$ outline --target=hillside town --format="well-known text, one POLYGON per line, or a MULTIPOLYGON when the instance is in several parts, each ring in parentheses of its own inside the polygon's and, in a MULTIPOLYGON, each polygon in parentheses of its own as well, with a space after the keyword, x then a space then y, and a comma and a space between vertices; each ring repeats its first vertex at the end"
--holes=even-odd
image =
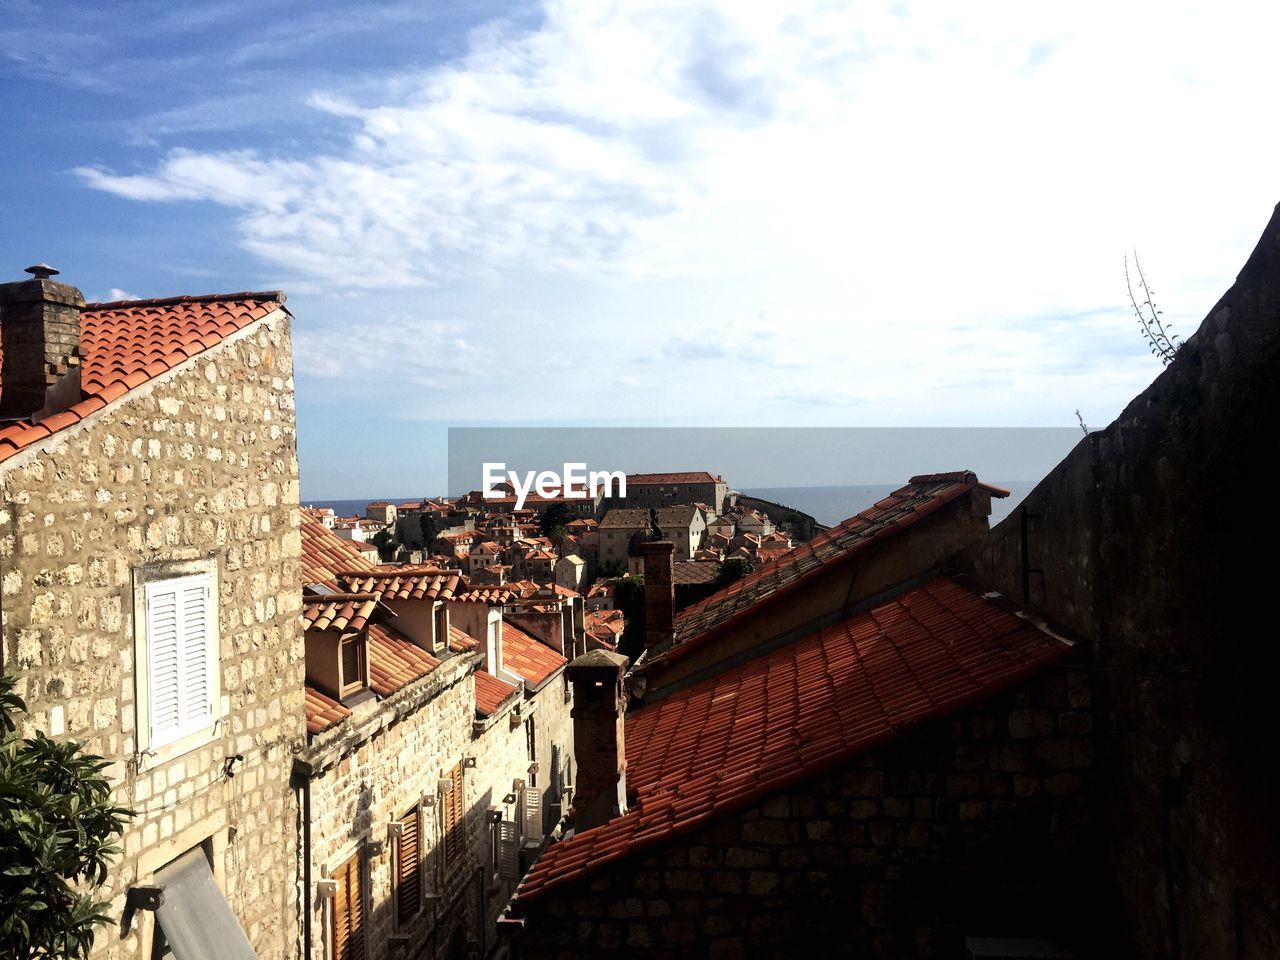
POLYGON ((126 814, 100 877, 78 876, 105 905, 88 956, 314 960, 621 957, 1045 957, 1266 957, 1280 952, 1280 874, 1270 756, 1272 644, 1260 628, 1269 510, 1243 504, 1274 454, 1275 371, 1280 368, 1280 213, 1275 214, 1237 280, 1155 381, 1110 426, 1089 433, 1005 520, 991 526, 992 503, 1010 493, 960 464, 903 477, 894 493, 834 526, 733 490, 711 463, 627 475, 626 496, 583 499, 474 492, 368 504, 361 517, 300 501, 293 316, 280 290, 94 302, 45 263, 0 286, 0 578, 3 600, 3 668, 23 706, 8 713, 22 741, 73 744, 101 760, 102 795, 126 814))

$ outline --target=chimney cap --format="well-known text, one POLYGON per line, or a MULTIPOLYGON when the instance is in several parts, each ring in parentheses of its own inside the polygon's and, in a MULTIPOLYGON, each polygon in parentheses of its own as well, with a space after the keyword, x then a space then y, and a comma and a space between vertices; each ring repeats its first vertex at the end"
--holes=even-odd
POLYGON ((45 263, 42 262, 25 268, 24 272, 30 274, 37 279, 47 279, 60 274, 59 270, 45 263))

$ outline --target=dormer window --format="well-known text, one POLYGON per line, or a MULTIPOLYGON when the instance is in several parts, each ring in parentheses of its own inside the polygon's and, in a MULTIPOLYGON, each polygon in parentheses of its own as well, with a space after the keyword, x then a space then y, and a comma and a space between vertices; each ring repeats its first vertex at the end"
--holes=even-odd
POLYGON ((330 593, 326 595, 304 597, 306 681, 348 706, 370 696, 367 648, 369 622, 377 606, 377 598, 369 594, 330 593))
POLYGON ((340 667, 339 690, 342 700, 354 695, 368 686, 366 639, 364 633, 360 632, 347 635, 340 640, 340 667))

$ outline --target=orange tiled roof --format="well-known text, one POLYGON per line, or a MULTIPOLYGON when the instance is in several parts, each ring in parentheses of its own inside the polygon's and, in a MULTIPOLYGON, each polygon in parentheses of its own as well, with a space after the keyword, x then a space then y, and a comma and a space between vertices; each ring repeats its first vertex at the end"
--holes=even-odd
POLYGON ((503 666, 520 676, 531 686, 536 687, 543 683, 557 670, 567 663, 567 659, 518 628, 504 620, 502 625, 503 653, 503 666))
POLYGON ((460 587, 461 577, 455 572, 444 572, 432 570, 430 572, 401 574, 375 574, 351 572, 339 572, 338 576, 348 589, 354 592, 377 594, 384 600, 406 600, 410 599, 449 600, 460 587))
POLYGON ((689 472, 628 474, 626 479, 628 486, 635 485, 663 484, 689 484, 722 482, 719 478, 706 471, 689 472))
POLYGON ((450 623, 449 628, 449 639, 448 644, 450 649, 455 652, 465 652, 476 649, 479 645, 479 641, 475 638, 450 623))
POLYGON ((352 593, 320 596, 304 596, 303 616, 307 629, 347 631, 359 631, 368 623, 377 607, 378 601, 376 595, 352 593))
POLYGON ((517 592, 505 587, 474 587, 456 595, 452 599, 458 602, 488 603, 494 605, 504 604, 520 596, 517 592))
POLYGON ((336 590, 340 588, 337 576, 337 571, 352 572, 372 570, 374 565, 348 541, 336 535, 322 524, 312 519, 304 513, 300 525, 302 548, 301 564, 302 572, 302 585, 321 584, 336 590))
POLYGON ((790 553, 792 548, 784 545, 770 546, 766 545, 758 548, 756 554, 757 560, 762 563, 769 563, 780 559, 790 553))
POLYGON ((19 422, 0 427, 0 462, 33 443, 92 415, 147 381, 214 346, 227 337, 281 307, 285 299, 283 292, 271 291, 86 304, 80 319, 81 388, 86 398, 35 425, 19 422))
MULTIPOLYGON (((869 508, 796 547, 773 563, 767 564, 684 610, 675 619, 675 645, 659 656, 673 658, 681 655, 683 647, 713 629, 721 627, 758 605, 799 584, 829 564, 842 560, 878 541, 886 539, 978 486, 976 474, 966 471, 912 477, 908 484, 869 508)), ((995 495, 1002 495, 995 488, 985 487, 995 495)))
POLYGON ((475 683, 476 713, 483 717, 493 716, 507 700, 520 695, 519 689, 501 680, 482 670, 477 670, 474 675, 475 683))
POLYGON ((352 713, 349 709, 308 684, 305 688, 305 711, 307 730, 310 735, 317 734, 343 720, 352 713))
POLYGON ((1071 654, 1071 646, 1026 620, 1008 604, 948 577, 903 592, 887 603, 733 668, 629 714, 625 720, 627 786, 638 798, 628 813, 549 847, 528 874, 516 896, 531 901, 549 888, 696 828, 713 817, 742 809, 759 799, 826 772, 915 728, 1000 692, 1071 654))
POLYGON ((393 629, 381 624, 374 623, 369 625, 368 638, 368 663, 370 687, 381 696, 387 696, 437 667, 442 662, 393 629))

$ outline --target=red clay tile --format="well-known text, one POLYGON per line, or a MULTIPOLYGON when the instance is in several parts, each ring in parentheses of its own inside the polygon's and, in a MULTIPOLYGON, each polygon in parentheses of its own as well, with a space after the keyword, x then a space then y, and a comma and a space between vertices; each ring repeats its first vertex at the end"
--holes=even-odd
MULTIPOLYGON (((125 395, 129 391, 202 350, 214 346, 221 340, 218 324, 209 321, 223 321, 225 333, 233 332, 281 307, 285 296, 278 292, 243 292, 232 294, 87 304, 81 316, 81 385, 87 399, 72 406, 71 411, 80 419, 125 395)), ((54 422, 54 426, 37 435, 23 430, 23 424, 12 424, 0 429, 0 439, 10 439, 25 446, 76 421, 50 418, 40 426, 54 422)))
POLYGON ((537 687, 547 680, 555 671, 567 663, 567 659, 518 628, 504 620, 502 627, 503 655, 503 666, 521 677, 532 686, 537 687))
POLYGON ((979 481, 971 471, 914 476, 909 483, 872 507, 840 523, 681 612, 676 619, 674 645, 654 659, 670 661, 681 657, 710 632, 725 627, 757 605, 795 587, 826 565, 840 561, 912 524, 977 486, 979 481))
POLYGON ((519 900, 533 900, 555 885, 597 870, 601 864, 697 828, 711 817, 743 809, 764 796, 820 774, 901 736, 905 732, 1000 692, 1072 654, 1072 646, 1018 614, 1012 604, 986 596, 971 584, 943 577, 902 593, 887 603, 726 671, 629 714, 626 719, 627 783, 636 800, 628 814, 549 846, 516 893, 519 900))

